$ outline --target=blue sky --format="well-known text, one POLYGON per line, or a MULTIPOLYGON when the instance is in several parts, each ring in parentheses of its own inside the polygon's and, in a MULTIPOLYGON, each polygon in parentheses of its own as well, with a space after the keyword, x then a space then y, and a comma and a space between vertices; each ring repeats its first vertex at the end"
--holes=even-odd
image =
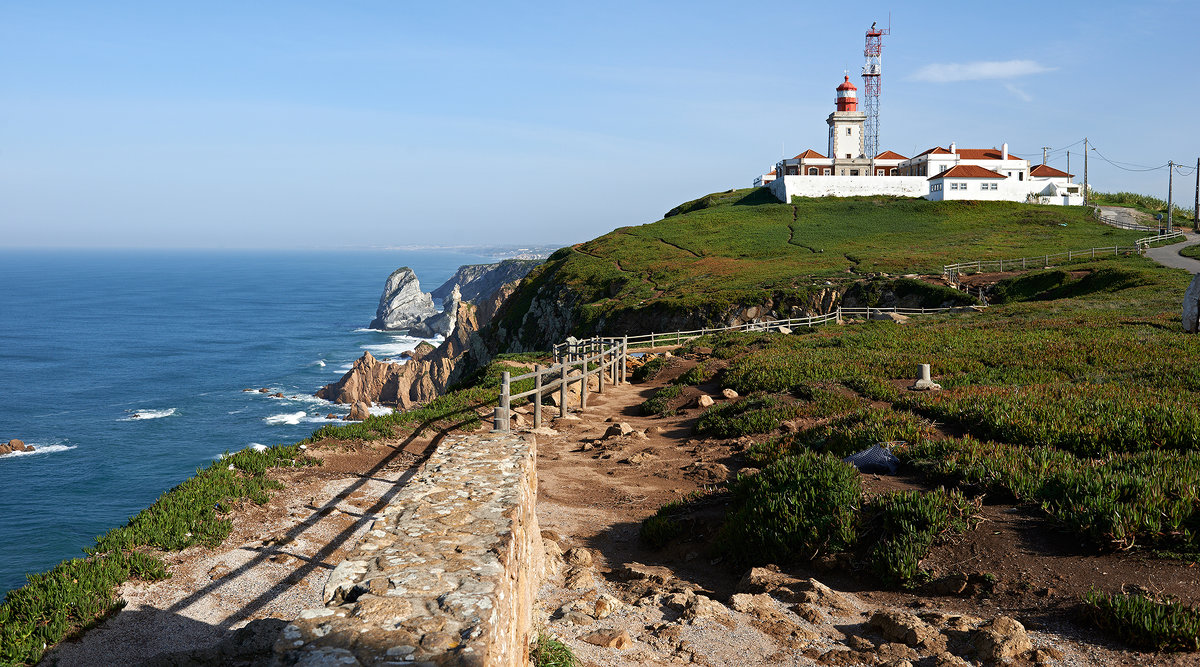
MULTIPOLYGON (((1200 136, 1190 125, 1200 102, 1194 48, 1200 3, 1182 1, 950 3, 769 3, 663 2, 558 3, 276 2, 0 2, 0 246, 304 248, 448 244, 559 244, 588 239, 619 226, 651 222, 680 202, 729 187, 745 187, 782 155, 824 149, 827 116, 844 69, 859 83, 864 30, 892 13, 892 34, 885 38, 880 146, 909 155, 937 144, 987 148, 1007 141, 1015 154, 1040 161, 1042 145, 1062 149, 1088 136, 1103 156, 1132 165, 1157 166, 1173 159, 1194 168, 1200 136)), ((1094 188, 1167 195, 1167 170, 1131 172, 1107 164, 1092 155, 1090 174, 1094 188)), ((1191 207, 1195 179, 1191 173, 1175 178, 1176 199, 1191 207)), ((1082 175, 1082 145, 1074 145, 1070 171, 1082 175)), ((1065 169, 1065 150, 1057 150, 1049 162, 1065 169)))

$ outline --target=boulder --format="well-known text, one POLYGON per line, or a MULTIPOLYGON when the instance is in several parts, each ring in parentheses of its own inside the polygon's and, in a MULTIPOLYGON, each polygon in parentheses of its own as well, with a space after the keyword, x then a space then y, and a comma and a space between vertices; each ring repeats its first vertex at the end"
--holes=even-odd
POLYGON ((710 407, 714 404, 714 400, 711 396, 705 395, 700 395, 697 400, 697 405, 701 408, 706 408, 710 407))
POLYGON ((681 620, 691 623, 695 622, 698 618, 713 617, 727 615, 728 611, 726 607, 718 602, 704 595, 691 595, 688 599, 684 606, 681 616, 681 620))
POLYGON ((868 621, 868 625, 878 629, 883 636, 887 639, 901 642, 909 646, 941 650, 945 649, 946 638, 934 628, 930 626, 918 617, 910 613, 887 609, 878 609, 873 613, 868 621))
POLYGON ((12 451, 23 451, 32 450, 32 447, 27 446, 25 442, 19 439, 10 439, 8 445, 12 451))
POLYGON ((446 337, 451 333, 456 325, 456 317, 458 305, 462 300, 458 287, 454 285, 454 288, 444 303, 443 310, 427 318, 412 324, 408 330, 410 335, 418 337, 431 338, 438 336, 446 337))
POLYGON ((593 614, 594 618, 601 620, 608 617, 617 609, 621 606, 621 602, 615 598, 607 594, 600 594, 595 601, 593 608, 593 614))
POLYGON ((1182 322, 1183 330, 1188 333, 1196 333, 1200 328, 1200 273, 1193 278, 1186 291, 1183 299, 1182 310, 1182 322))
POLYGON ((631 647, 633 642, 627 631, 623 630, 609 629, 596 631, 582 638, 584 641, 600 647, 622 650, 631 647))
POLYGON ((622 437, 630 435, 635 431, 628 423, 623 422, 619 422, 608 427, 604 434, 604 438, 622 437))
POLYGON ((870 320, 882 320, 886 321, 889 320, 898 324, 903 324, 909 321, 909 317, 898 313, 890 312, 878 312, 870 316, 870 320))
POLYGON ((362 401, 354 403, 347 417, 348 420, 364 420, 370 416, 368 404, 362 401))
POLYGON ((727 399, 733 399, 738 398, 739 394, 734 390, 729 388, 724 388, 722 392, 723 397, 727 399))
POLYGON ((1006 616, 999 616, 980 627, 971 640, 979 657, 986 661, 1000 661, 1007 660, 1032 649, 1032 644, 1024 626, 1013 618, 1006 616))
POLYGON ((591 551, 585 548, 579 547, 575 547, 566 551, 564 555, 565 562, 570 565, 580 567, 584 567, 592 565, 593 561, 593 556, 591 551))
POLYGON ((375 319, 370 323, 370 328, 384 330, 407 329, 413 325, 438 313, 431 296, 421 291, 418 279, 409 267, 401 267, 389 275, 378 306, 375 319))

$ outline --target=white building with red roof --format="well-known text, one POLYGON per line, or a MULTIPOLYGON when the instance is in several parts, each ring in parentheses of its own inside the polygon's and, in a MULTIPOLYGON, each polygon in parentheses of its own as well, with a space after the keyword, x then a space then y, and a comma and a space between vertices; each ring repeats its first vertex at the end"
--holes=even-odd
POLYGON ((888 149, 872 157, 864 155, 866 114, 857 110, 856 88, 847 78, 837 87, 836 110, 827 117, 828 133, 827 156, 809 148, 792 158, 783 159, 768 173, 755 178, 754 187, 769 186, 778 199, 787 202, 794 196, 833 196, 888 195, 922 197, 932 200, 962 199, 1001 200, 1069 205, 1082 204, 1082 188, 1071 181, 1072 175, 1045 165, 1031 166, 1029 161, 1009 153, 1007 142, 999 148, 959 148, 952 141, 947 148, 936 146, 910 158, 888 149))

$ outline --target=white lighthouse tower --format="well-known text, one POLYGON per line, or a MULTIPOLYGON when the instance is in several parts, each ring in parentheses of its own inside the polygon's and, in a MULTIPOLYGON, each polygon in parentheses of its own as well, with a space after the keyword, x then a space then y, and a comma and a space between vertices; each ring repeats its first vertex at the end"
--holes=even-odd
POLYGON ((867 119, 867 114, 858 110, 857 89, 846 75, 844 82, 836 88, 836 110, 826 119, 829 126, 828 156, 833 162, 833 175, 870 175, 870 156, 865 155, 865 146, 864 125, 867 119))

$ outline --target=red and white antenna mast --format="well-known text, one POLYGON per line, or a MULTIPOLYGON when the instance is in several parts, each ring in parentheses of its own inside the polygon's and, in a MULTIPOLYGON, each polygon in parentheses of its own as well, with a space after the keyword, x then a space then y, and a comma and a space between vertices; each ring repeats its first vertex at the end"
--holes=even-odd
POLYGON ((890 15, 889 17, 889 27, 884 29, 877 28, 874 22, 866 34, 864 54, 866 59, 862 71, 864 86, 863 96, 864 110, 867 116, 865 127, 865 150, 867 157, 872 158, 879 154, 879 116, 882 68, 881 58, 882 36, 890 34, 890 15))

